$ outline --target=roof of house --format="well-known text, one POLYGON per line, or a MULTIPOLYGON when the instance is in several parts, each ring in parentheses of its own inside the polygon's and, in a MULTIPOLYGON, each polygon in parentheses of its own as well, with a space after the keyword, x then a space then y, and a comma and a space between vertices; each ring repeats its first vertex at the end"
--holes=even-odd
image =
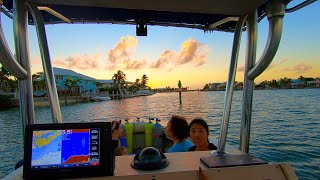
MULTIPOLYGON (((110 79, 108 80, 97 80, 97 82, 99 82, 103 84, 114 84, 114 80, 110 79)), ((126 81, 124 82, 127 84, 131 84, 134 82, 126 81)))
POLYGON ((291 83, 296 84, 302 84, 304 82, 302 80, 298 79, 293 79, 292 78, 291 83))
POLYGON ((97 80, 97 82, 99 82, 103 84, 113 84, 114 82, 114 80, 97 80))
POLYGON ((93 78, 76 72, 75 71, 61 68, 53 67, 54 75, 72 76, 82 78, 80 79, 87 80, 94 80, 92 81, 97 80, 93 78))

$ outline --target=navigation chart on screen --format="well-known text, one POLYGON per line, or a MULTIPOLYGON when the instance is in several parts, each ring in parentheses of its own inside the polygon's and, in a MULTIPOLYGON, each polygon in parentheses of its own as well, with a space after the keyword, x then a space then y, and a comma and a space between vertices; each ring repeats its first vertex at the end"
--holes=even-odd
POLYGON ((90 129, 71 129, 69 130, 41 130, 33 132, 32 153, 32 157, 31 166, 41 166, 60 165, 73 164, 88 163, 90 159, 90 129))

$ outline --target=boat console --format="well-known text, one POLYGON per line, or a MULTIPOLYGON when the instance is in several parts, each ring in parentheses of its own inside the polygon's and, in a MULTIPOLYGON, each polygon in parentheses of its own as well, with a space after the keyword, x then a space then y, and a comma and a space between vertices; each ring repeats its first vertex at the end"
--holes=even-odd
MULTIPOLYGON (((193 152, 167 153, 164 154, 169 162, 168 166, 163 169, 148 171, 137 170, 131 167, 131 163, 134 159, 134 156, 115 156, 115 170, 113 176, 96 177, 86 178, 88 180, 161 180, 176 179, 193 180, 202 179, 199 175, 199 167, 201 167, 204 176, 209 180, 223 180, 244 179, 249 180, 266 179, 289 180, 297 180, 294 170, 289 164, 263 164, 247 165, 228 167, 223 167, 209 168, 199 160, 202 157, 212 157, 210 151, 197 151, 193 152)), ((22 167, 21 167, 4 178, 3 180, 21 180, 22 179, 22 167)), ((242 154, 239 150, 231 152, 230 156, 238 156, 242 154)))

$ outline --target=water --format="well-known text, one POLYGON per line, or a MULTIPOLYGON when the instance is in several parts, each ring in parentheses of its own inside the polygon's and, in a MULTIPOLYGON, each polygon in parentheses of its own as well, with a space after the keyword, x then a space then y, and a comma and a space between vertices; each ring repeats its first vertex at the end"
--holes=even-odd
MULTIPOLYGON (((252 126, 250 152, 262 159, 272 162, 287 162, 292 164, 296 170, 300 179, 318 179, 320 176, 320 145, 319 141, 320 133, 320 89, 300 89, 298 90, 260 90, 254 92, 254 99, 252 117, 252 126)), ((210 131, 213 136, 218 137, 220 124, 223 108, 224 92, 183 92, 182 95, 183 106, 179 105, 178 93, 161 93, 150 96, 104 102, 99 102, 78 104, 61 107, 64 122, 98 121, 103 118, 109 120, 140 117, 145 120, 150 116, 159 117, 164 125, 171 115, 176 114, 184 115, 190 120, 196 117, 204 117, 210 126, 210 131)), ((2 111, 0 111, 0 159, 2 163, 0 165, 0 178, 13 171, 15 163, 22 158, 22 141, 20 117, 18 108, 2 111)), ((236 91, 234 95, 227 143, 237 148, 239 144, 241 105, 242 91, 236 91)), ((36 120, 41 123, 51 123, 51 113, 50 108, 36 108, 36 120)))

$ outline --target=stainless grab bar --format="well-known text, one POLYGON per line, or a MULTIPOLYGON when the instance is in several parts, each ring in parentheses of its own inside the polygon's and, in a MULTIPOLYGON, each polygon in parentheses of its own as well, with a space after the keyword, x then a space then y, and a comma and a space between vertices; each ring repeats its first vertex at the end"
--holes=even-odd
POLYGON ((26 79, 27 77, 27 72, 17 61, 11 52, 10 48, 9 48, 6 40, 4 36, 2 25, 1 16, 0 17, 0 63, 13 75, 19 79, 26 79))
POLYGON ((27 2, 27 5, 34 20, 36 28, 41 56, 44 72, 44 76, 46 81, 47 89, 51 106, 52 115, 53 121, 53 123, 62 123, 62 118, 59 101, 53 70, 50 57, 48 45, 46 35, 44 23, 42 16, 36 5, 27 2))
POLYGON ((33 88, 31 76, 30 65, 28 34, 28 25, 27 27, 28 19, 28 14, 27 10, 25 6, 25 0, 13 0, 13 21, 14 39, 15 45, 16 57, 18 61, 25 69, 27 73, 26 79, 19 79, 20 108, 22 121, 23 132, 26 124, 35 124, 35 116, 33 96, 33 88))
POLYGON ((233 45, 230 63, 228 79, 226 88, 225 95, 224 109, 221 123, 219 139, 218 144, 218 148, 216 152, 212 152, 213 154, 222 155, 220 154, 225 154, 225 148, 227 136, 229 119, 230 115, 232 100, 234 85, 237 67, 238 57, 239 52, 242 33, 242 30, 247 16, 245 16, 240 18, 236 25, 234 36, 233 45))
POLYGON ((259 60, 254 66, 248 73, 248 78, 252 80, 253 80, 261 74, 269 65, 272 61, 278 49, 280 43, 282 32, 283 19, 285 12, 285 6, 286 5, 281 2, 274 0, 275 1, 271 1, 271 3, 267 5, 266 9, 266 13, 269 21, 269 30, 268 39, 263 53, 259 60))
POLYGON ((291 8, 285 9, 285 12, 288 13, 294 12, 311 4, 317 1, 318 0, 307 0, 291 8))
POLYGON ((13 18, 13 15, 9 13, 9 12, 5 10, 1 4, 1 1, 0 3, 0 12, 4 13, 5 15, 11 19, 13 18))
POLYGON ((256 58, 257 42, 258 30, 257 19, 258 21, 257 14, 257 10, 255 10, 252 14, 248 15, 246 22, 247 32, 246 55, 245 62, 244 79, 243 86, 242 109, 241 115, 240 136, 240 145, 239 149, 244 153, 248 153, 249 151, 250 134, 251 128, 251 119, 252 105, 253 95, 254 81, 249 79, 247 76, 249 70, 254 66, 256 58))

